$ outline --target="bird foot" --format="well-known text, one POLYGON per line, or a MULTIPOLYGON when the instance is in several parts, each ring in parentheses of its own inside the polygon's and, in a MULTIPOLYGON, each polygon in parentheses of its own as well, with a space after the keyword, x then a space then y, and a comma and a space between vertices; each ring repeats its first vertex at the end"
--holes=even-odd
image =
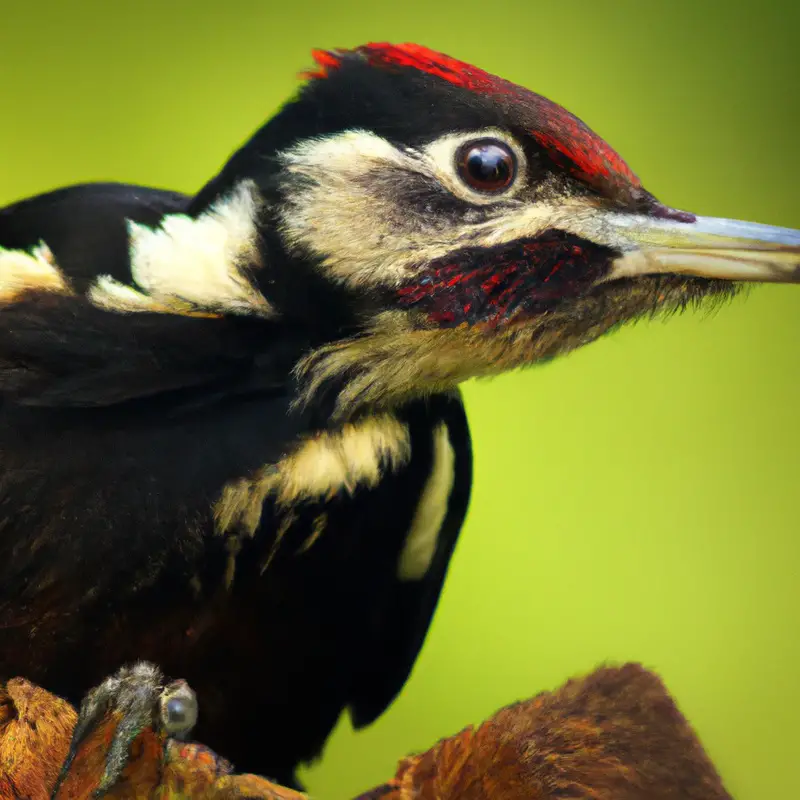
POLYGON ((81 705, 69 749, 51 796, 52 800, 59 798, 59 789, 67 778, 74 761, 88 739, 105 718, 114 717, 118 720, 105 756, 102 775, 93 793, 94 798, 100 798, 118 782, 129 760, 131 745, 144 729, 148 727, 172 739, 183 739, 189 735, 197 720, 197 701, 194 693, 185 681, 178 681, 165 685, 162 672, 154 665, 144 661, 121 669, 88 693, 81 705))

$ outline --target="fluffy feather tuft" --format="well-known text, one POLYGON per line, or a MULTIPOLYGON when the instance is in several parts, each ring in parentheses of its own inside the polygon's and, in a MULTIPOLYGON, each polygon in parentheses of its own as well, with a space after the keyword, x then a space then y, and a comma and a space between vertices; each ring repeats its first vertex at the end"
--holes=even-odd
POLYGON ((104 309, 126 313, 137 311, 186 314, 205 312, 273 316, 272 306, 255 287, 248 274, 259 262, 257 217, 261 202, 252 181, 242 181, 232 193, 196 219, 183 215, 167 215, 156 230, 137 223, 130 222, 131 272, 136 288, 124 285, 109 276, 100 276, 90 289, 89 296, 93 303, 104 309))

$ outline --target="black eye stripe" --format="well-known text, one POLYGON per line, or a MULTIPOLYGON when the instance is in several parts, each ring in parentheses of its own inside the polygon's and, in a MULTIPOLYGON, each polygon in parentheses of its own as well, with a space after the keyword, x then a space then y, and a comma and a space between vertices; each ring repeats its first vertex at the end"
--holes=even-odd
POLYGON ((461 146, 456 153, 456 169, 462 181, 473 190, 488 194, 500 194, 512 186, 517 174, 517 159, 512 149, 502 141, 487 138, 469 141, 461 146))

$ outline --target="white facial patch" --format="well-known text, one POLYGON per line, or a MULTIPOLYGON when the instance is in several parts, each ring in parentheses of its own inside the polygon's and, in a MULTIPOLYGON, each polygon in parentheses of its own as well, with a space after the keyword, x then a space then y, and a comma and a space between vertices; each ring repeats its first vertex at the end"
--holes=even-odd
POLYGON ((280 155, 286 173, 286 202, 280 213, 280 230, 289 248, 317 256, 330 277, 352 286, 396 287, 413 276, 418 268, 466 247, 491 247, 535 236, 554 228, 614 247, 622 239, 612 226, 604 226, 599 200, 566 196, 545 203, 521 199, 520 194, 529 183, 523 150, 507 132, 491 129, 443 136, 420 150, 397 147, 373 133, 357 130, 305 141, 280 155), (459 179, 455 162, 457 152, 468 140, 488 137, 500 139, 513 149, 518 159, 517 183, 507 192, 490 198, 472 190, 459 179), (439 218, 433 201, 442 191, 474 207, 458 217, 439 218), (426 212, 424 202, 411 209, 404 201, 409 186, 415 184, 419 191, 430 192, 432 202, 426 212))
POLYGON ((322 255, 324 265, 334 277, 354 286, 398 282, 407 274, 408 258, 402 256, 415 249, 414 240, 402 240, 403 227, 392 190, 392 182, 410 174, 432 179, 429 168, 420 158, 401 151, 379 136, 365 131, 354 130, 332 136, 304 141, 280 156, 291 183, 281 215, 281 231, 290 248, 322 255))
POLYGON ((434 556, 439 535, 446 516, 455 478, 455 453, 450 441, 446 424, 441 423, 433 430, 433 453, 431 470, 416 509, 398 564, 397 573, 399 579, 404 581, 419 580, 426 575, 434 556))
POLYGON ((630 246, 630 242, 609 222, 614 215, 603 210, 601 200, 593 201, 585 197, 568 197, 561 199, 557 205, 550 203, 528 203, 519 209, 478 226, 480 245, 490 247, 504 244, 523 238, 536 236, 550 229, 560 230, 600 245, 622 249, 630 246))
POLYGON ((270 316, 274 311, 267 300, 255 287, 247 272, 258 266, 257 227, 258 195, 252 182, 242 182, 229 196, 195 219, 182 215, 167 215, 157 229, 129 222, 131 270, 135 287, 123 284, 108 276, 99 277, 89 290, 89 299, 99 307, 121 312, 150 311, 181 314, 196 311, 202 312, 270 316))
POLYGON ((45 244, 41 244, 28 252, 17 250, 6 250, 0 247, 0 303, 6 304, 15 302, 25 291, 41 291, 68 294, 72 293, 66 278, 58 267, 52 253, 45 244))

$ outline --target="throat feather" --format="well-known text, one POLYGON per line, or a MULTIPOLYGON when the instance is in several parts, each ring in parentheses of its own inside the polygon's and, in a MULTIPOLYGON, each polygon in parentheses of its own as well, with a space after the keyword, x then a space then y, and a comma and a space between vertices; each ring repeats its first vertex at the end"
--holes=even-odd
POLYGON ((550 309, 563 300, 576 298, 588 292, 609 268, 613 254, 611 250, 575 236, 554 230, 532 239, 492 248, 470 248, 435 262, 422 272, 416 282, 399 288, 398 293, 400 306, 423 312, 432 322, 441 327, 482 324, 494 326, 515 316, 538 314, 550 309))

